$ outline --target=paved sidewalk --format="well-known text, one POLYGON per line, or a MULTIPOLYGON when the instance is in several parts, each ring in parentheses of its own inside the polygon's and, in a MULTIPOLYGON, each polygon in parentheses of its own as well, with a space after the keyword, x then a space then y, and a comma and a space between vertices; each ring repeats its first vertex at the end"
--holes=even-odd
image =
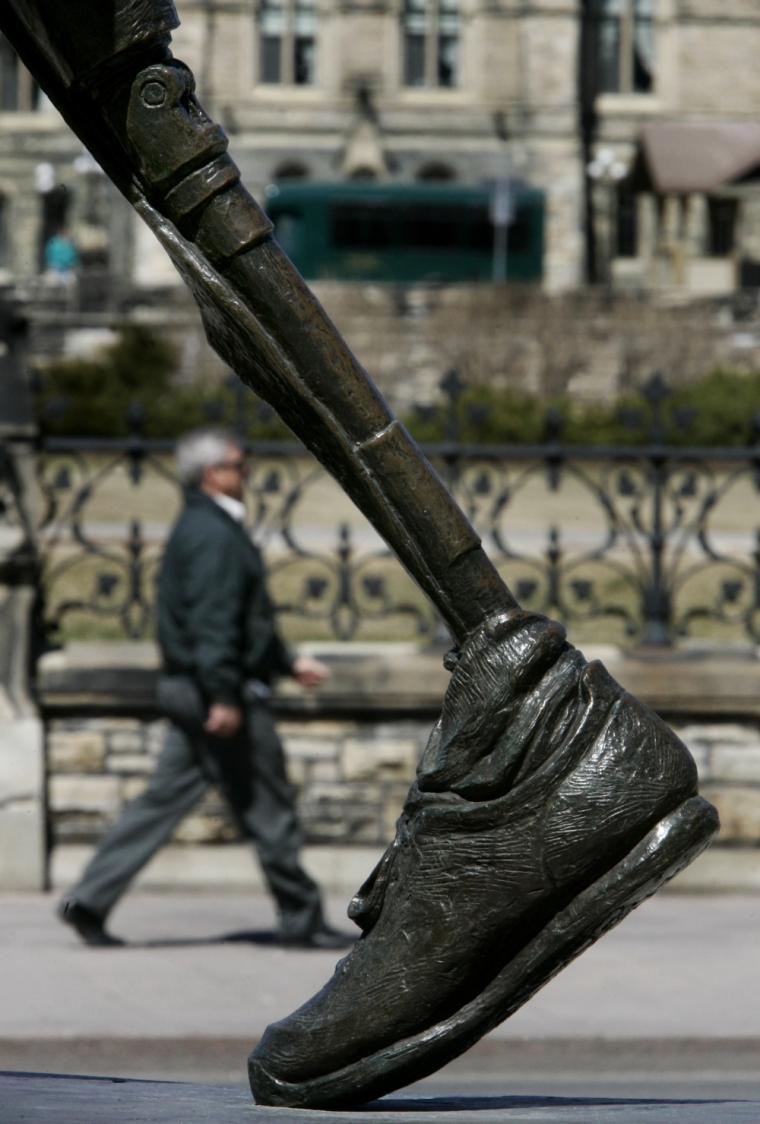
MULTIPOLYGON (((245 1057, 268 1023, 285 1015, 318 990, 333 970, 336 954, 284 950, 246 942, 214 943, 221 935, 271 929, 274 919, 268 899, 232 894, 129 894, 112 917, 112 930, 134 942, 124 949, 89 950, 53 916, 53 895, 0 894, 0 1068, 245 1082, 245 1057)), ((659 896, 642 907, 588 951, 478 1047, 430 1082, 436 1090, 575 1093, 654 1090, 671 1094, 696 1087, 707 1096, 729 1088, 746 1096, 760 1093, 760 897, 659 896)), ((344 901, 330 901, 330 921, 347 926, 344 901)))
MULTIPOLYGON (((224 934, 271 929, 275 918, 267 898, 232 894, 144 893, 128 894, 111 918, 110 929, 135 943, 123 949, 88 949, 53 916, 55 896, 36 894, 0 894, 0 1039, 42 1037, 259 1037, 268 1023, 285 1015, 309 997, 327 980, 338 957, 333 953, 285 950, 247 943, 211 943, 224 934)), ((760 1038, 760 897, 660 895, 640 908, 554 980, 493 1035, 499 1038, 760 1038)), ((345 918, 345 901, 329 901, 330 921, 349 930, 354 928, 345 918)))

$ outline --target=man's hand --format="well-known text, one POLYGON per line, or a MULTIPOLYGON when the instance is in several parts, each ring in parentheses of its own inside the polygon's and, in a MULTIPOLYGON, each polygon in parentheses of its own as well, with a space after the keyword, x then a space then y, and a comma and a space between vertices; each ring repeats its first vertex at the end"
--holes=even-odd
POLYGON ((317 687, 330 676, 330 669, 323 662, 308 656, 299 656, 295 661, 293 667, 293 676, 302 687, 317 687))
POLYGON ((238 706, 216 703, 210 707, 207 720, 204 724, 204 729, 209 733, 221 738, 230 738, 240 729, 242 722, 242 711, 238 706))

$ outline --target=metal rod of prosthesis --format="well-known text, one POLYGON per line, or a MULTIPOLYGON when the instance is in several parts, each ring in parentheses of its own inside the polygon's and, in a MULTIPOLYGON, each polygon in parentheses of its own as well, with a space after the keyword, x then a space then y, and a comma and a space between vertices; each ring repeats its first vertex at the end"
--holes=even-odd
POLYGON ((272 237, 271 223, 242 185, 222 130, 210 121, 195 98, 193 75, 168 50, 169 33, 178 23, 171 0, 83 0, 62 6, 57 0, 7 0, 0 13, 0 29, 75 132, 161 238, 197 299, 211 343, 236 373, 265 399, 343 486, 440 611, 458 642, 491 616, 517 604, 482 549, 479 537, 402 425, 398 422, 305 283, 272 237))

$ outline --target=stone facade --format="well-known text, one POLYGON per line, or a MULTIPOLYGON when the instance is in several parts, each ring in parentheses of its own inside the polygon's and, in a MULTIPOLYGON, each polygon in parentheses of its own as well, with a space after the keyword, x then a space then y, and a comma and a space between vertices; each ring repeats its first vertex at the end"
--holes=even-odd
MULTIPOLYGON (((201 99, 230 133, 232 152, 251 190, 263 199, 267 184, 289 176, 329 182, 352 176, 401 183, 444 177, 465 184, 480 184, 510 174, 546 194, 545 286, 551 292, 577 287, 584 277, 584 164, 589 155, 580 138, 579 54, 586 31, 580 14, 587 7, 570 0, 457 0, 431 5, 416 33, 401 0, 288 1, 277 7, 258 0, 177 0, 182 25, 174 35, 174 50, 195 70, 201 99), (427 63, 418 73, 409 70, 410 34, 425 44, 427 63), (433 41, 435 21, 450 20, 437 48, 433 41), (278 62, 266 71, 273 44, 278 62)), ((755 62, 760 46, 760 14, 756 4, 711 0, 654 0, 650 16, 635 17, 629 0, 599 41, 617 43, 615 58, 586 53, 582 76, 593 71, 596 141, 630 164, 642 126, 651 121, 687 122, 754 121, 760 108, 760 78, 755 62)), ((139 287, 176 284, 174 272, 126 207, 81 158, 81 148, 43 97, 36 100, 21 67, 16 82, 5 80, 0 126, 0 197, 5 235, 0 241, 1 266, 19 278, 29 278, 39 269, 44 164, 49 183, 68 187, 72 201, 72 231, 94 255, 107 253, 112 274, 139 287)), ((749 249, 758 241, 757 200, 749 196, 741 201, 740 236, 749 249)), ((701 290, 726 286, 736 271, 703 268, 701 290)), ((604 243, 605 190, 597 201, 599 242, 604 243)), ((632 284, 642 271, 620 270, 621 283, 632 284)), ((656 231, 642 253, 658 252, 656 231)))

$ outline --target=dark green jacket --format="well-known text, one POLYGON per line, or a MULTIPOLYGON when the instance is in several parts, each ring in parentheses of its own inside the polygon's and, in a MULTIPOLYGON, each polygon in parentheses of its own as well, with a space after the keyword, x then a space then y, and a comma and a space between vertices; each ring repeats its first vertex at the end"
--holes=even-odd
POLYGON ((158 635, 167 674, 188 674, 196 680, 209 702, 239 703, 243 681, 253 678, 269 682, 275 673, 291 673, 294 657, 277 633, 272 604, 267 593, 262 557, 243 528, 215 502, 199 490, 187 490, 185 507, 169 538, 158 578, 158 635))

